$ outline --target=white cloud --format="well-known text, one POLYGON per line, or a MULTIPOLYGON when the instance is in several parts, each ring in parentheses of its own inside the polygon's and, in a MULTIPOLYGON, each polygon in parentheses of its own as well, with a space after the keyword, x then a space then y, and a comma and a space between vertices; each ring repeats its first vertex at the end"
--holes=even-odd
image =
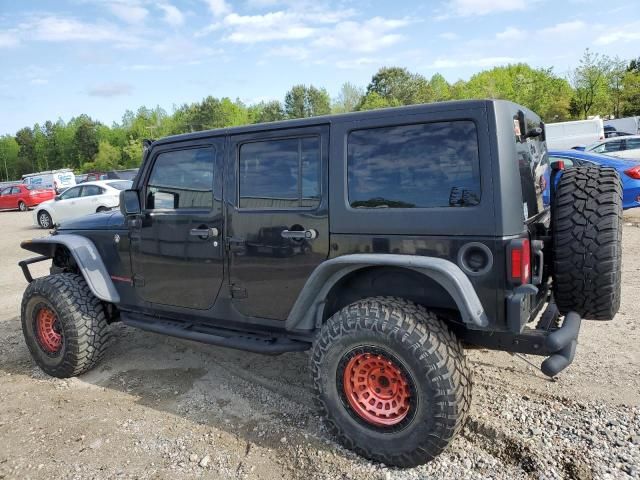
POLYGON ((485 15, 494 13, 524 10, 527 6, 527 0, 452 0, 448 8, 453 11, 458 15, 462 16, 481 15, 485 15))
POLYGON ((227 40, 238 43, 255 43, 264 41, 279 40, 288 40, 308 38, 315 32, 315 29, 307 25, 297 14, 290 12, 279 11, 260 15, 244 16, 233 13, 224 17, 224 25, 232 29, 231 33, 226 38, 227 40))
POLYGON ((585 22, 578 20, 573 20, 575 21, 562 22, 550 27, 544 28, 540 31, 540 34, 548 36, 553 35, 561 35, 572 34, 583 30, 586 26, 585 22))
POLYGON ((446 40, 455 40, 459 38, 459 35, 454 32, 446 32, 439 34, 439 37, 446 40))
POLYGON ((597 45, 609 45, 615 43, 625 43, 640 40, 640 35, 639 26, 636 24, 635 26, 629 25, 620 26, 607 33, 601 35, 593 42, 597 45))
POLYGON ((107 8, 111 11, 111 13, 127 23, 136 24, 143 22, 148 14, 148 10, 145 8, 135 3, 118 1, 107 4, 107 8))
POLYGON ((8 31, 9 32, 0 32, 0 48, 6 48, 13 47, 17 46, 20 42, 18 37, 16 33, 8 31))
POLYGON ((319 47, 338 48, 359 52, 369 53, 396 44, 404 38, 402 35, 392 32, 410 23, 405 19, 387 19, 380 17, 375 17, 363 22, 349 21, 341 22, 335 25, 335 27, 314 41, 314 45, 319 47))
POLYGON ((521 39, 525 33, 524 31, 514 27, 509 27, 503 31, 496 34, 496 40, 514 40, 521 39))
POLYGON ((125 95, 129 95, 133 92, 133 88, 130 84, 124 83, 104 83, 92 87, 87 91, 88 95, 92 96, 108 98, 125 95))
POLYGON ((48 84, 48 80, 43 78, 33 78, 35 79, 31 79, 29 83, 32 85, 43 85, 48 84))
POLYGON ((231 7, 227 4, 225 0, 205 0, 206 4, 208 5, 209 9, 213 14, 215 16, 222 16, 226 14, 231 13, 231 7))
POLYGON ((520 59, 512 57, 500 56, 494 57, 471 58, 463 59, 454 59, 450 58, 446 59, 438 59, 431 64, 429 68, 439 69, 469 67, 475 67, 486 68, 500 65, 511 64, 525 61, 525 59, 520 59))
POLYGON ((384 64, 385 62, 378 58, 362 57, 354 59, 343 60, 336 62, 336 67, 342 69, 357 69, 363 67, 369 67, 372 65, 384 64))
POLYGON ((82 22, 73 18, 67 18, 55 16, 45 16, 19 25, 24 34, 38 40, 54 42, 81 41, 91 42, 112 41, 117 46, 126 46, 137 43, 137 38, 127 34, 111 24, 105 23, 100 23, 82 22))
POLYGON ((164 12, 164 21, 170 25, 174 27, 178 27, 184 24, 185 19, 183 13, 179 9, 174 6, 170 4, 160 4, 156 5, 164 12))
POLYGON ((291 58, 297 60, 306 60, 310 55, 310 50, 304 47, 298 46, 289 46, 285 45, 275 48, 271 49, 266 53, 270 56, 275 56, 291 58))

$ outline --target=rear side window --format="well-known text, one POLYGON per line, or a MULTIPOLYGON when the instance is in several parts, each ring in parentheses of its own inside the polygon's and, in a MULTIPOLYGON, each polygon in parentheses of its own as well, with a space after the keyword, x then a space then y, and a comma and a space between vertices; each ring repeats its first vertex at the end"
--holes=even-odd
POLYGON ((626 148, 627 150, 636 149, 640 149, 640 138, 637 138, 633 139, 627 139, 626 142, 626 148))
POLYGON ((320 203, 320 137, 304 137, 252 142, 241 145, 239 156, 239 207, 256 209, 271 208, 281 209, 296 208, 313 208, 320 203))
POLYGON ((161 153, 157 156, 147 184, 146 203, 146 209, 211 209, 213 205, 214 150, 210 148, 194 148, 192 149, 172 151, 161 153))
POLYGON ((349 203, 352 208, 421 208, 471 206, 480 202, 480 184, 478 143, 476 127, 472 121, 451 121, 358 130, 350 133, 348 139, 348 189, 349 203))
POLYGON ((99 186, 95 185, 87 185, 83 187, 82 193, 82 197, 86 197, 99 195, 102 194, 102 190, 99 186))

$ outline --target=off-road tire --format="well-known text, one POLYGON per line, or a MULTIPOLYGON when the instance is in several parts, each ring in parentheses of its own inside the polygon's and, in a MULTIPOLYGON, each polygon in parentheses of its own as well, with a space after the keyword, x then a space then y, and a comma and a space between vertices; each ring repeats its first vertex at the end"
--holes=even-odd
POLYGON ((110 334, 109 327, 101 301, 94 296, 81 275, 68 273, 62 273, 39 278, 30 283, 24 293, 21 308, 22 328, 26 343, 35 361, 42 370, 52 376, 62 378, 77 376, 93 368, 101 359, 105 352, 110 334), (57 317, 62 334, 62 345, 59 351, 54 353, 47 352, 42 346, 36 334, 35 319, 39 309, 44 307, 53 310, 57 317))
POLYGON ((573 310, 584 318, 598 320, 611 320, 619 310, 621 293, 622 229, 622 185, 618 174, 613 168, 597 167, 577 167, 568 169, 562 174, 555 193, 552 212, 553 262, 553 289, 555 301, 561 313, 565 314, 573 310))
POLYGON ((444 450, 463 426, 471 404, 471 373, 467 365, 462 346, 457 338, 433 312, 404 299, 389 297, 375 297, 359 301, 344 308, 332 316, 322 328, 314 344, 310 361, 317 403, 331 432, 346 447, 369 459, 398 467, 411 467, 426 463, 434 458, 444 450), (414 384, 412 406, 401 428, 393 427, 378 427, 367 423, 358 416, 345 400, 339 369, 345 355, 365 348, 386 352, 400 364, 414 384))
POLYGON ((21 200, 21 201, 18 202, 18 210, 21 211, 27 211, 28 209, 28 207, 25 202, 21 200))
POLYGON ((52 219, 49 213, 44 210, 42 210, 37 213, 37 218, 38 224, 40 227, 45 229, 49 228, 53 228, 54 226, 52 219))

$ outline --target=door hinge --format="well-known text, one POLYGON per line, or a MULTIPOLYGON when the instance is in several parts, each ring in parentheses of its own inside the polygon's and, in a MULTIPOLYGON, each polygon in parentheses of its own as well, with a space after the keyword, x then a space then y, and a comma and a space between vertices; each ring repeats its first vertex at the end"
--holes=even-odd
POLYGON ((137 274, 132 277, 134 287, 142 287, 146 284, 145 283, 144 277, 138 274, 137 274))
POLYGON ((246 288, 235 285, 231 285, 230 289, 232 298, 237 299, 244 299, 248 298, 248 294, 246 288))

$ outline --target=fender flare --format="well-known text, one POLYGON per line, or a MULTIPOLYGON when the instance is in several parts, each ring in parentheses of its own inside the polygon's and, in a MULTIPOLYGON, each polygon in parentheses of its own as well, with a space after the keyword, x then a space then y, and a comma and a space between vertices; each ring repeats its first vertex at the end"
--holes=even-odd
POLYGON ((119 303, 120 298, 100 255, 94 243, 88 238, 73 234, 58 234, 42 238, 25 241, 20 244, 22 248, 53 259, 56 246, 63 245, 70 251, 84 278, 93 294, 101 300, 112 303, 119 303))
POLYGON ((317 267, 307 281, 290 312, 285 325, 287 330, 311 330, 322 324, 325 301, 330 291, 339 280, 357 270, 373 266, 389 266, 407 268, 429 277, 441 285, 451 295, 459 310, 463 321, 468 327, 478 329, 489 325, 489 320, 473 286, 469 279, 457 265, 450 261, 440 258, 410 255, 386 254, 350 254, 327 260, 317 267))

